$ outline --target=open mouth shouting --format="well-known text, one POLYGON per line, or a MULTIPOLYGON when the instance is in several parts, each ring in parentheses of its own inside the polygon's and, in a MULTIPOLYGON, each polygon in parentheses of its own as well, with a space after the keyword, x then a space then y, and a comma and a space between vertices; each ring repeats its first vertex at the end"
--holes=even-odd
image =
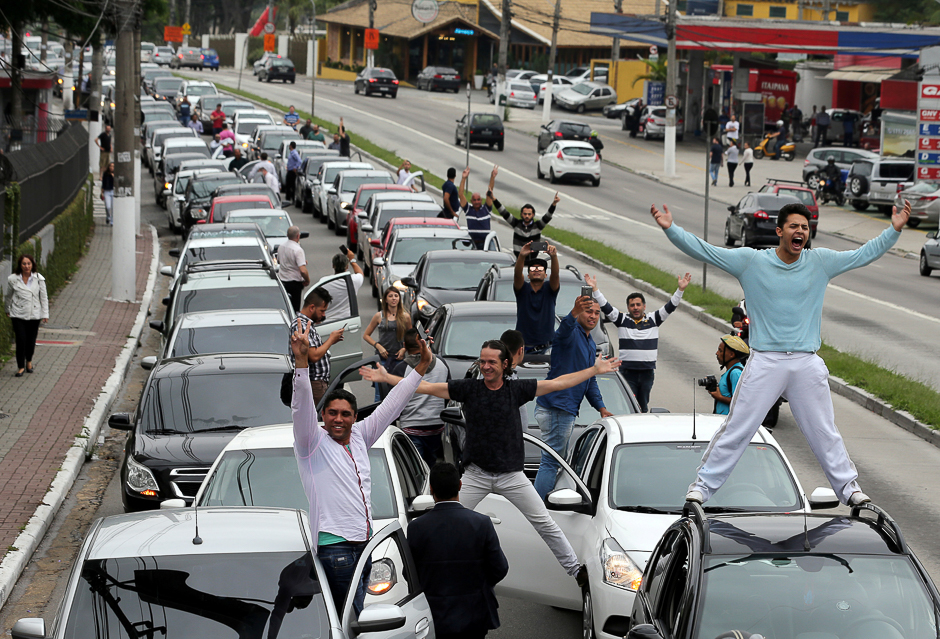
POLYGON ((803 248, 805 244, 805 235, 801 232, 796 232, 791 238, 791 250, 795 252, 799 252, 803 248))

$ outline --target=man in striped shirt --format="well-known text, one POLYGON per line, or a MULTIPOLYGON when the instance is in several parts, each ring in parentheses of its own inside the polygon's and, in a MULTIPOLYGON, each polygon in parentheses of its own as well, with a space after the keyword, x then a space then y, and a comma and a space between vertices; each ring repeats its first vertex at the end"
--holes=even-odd
POLYGON ((344 339, 344 328, 333 331, 325 342, 322 341, 316 329, 313 325, 324 321, 328 305, 332 300, 331 294, 322 287, 318 287, 308 293, 303 302, 303 306, 292 328, 306 333, 309 325, 309 351, 307 355, 310 370, 308 375, 315 404, 319 402, 325 393, 330 383, 331 371, 329 348, 334 344, 344 339))
POLYGON ((472 193, 470 203, 466 200, 465 192, 470 170, 467 166, 462 173, 462 178, 458 190, 458 194, 461 210, 464 212, 468 231, 475 245, 477 250, 483 250, 485 240, 491 229, 490 218, 493 202, 492 192, 494 188, 498 167, 494 165, 488 186, 485 202, 479 192, 472 193))
POLYGON ((584 279, 593 289, 594 299, 598 301, 606 318, 618 327, 619 338, 620 372, 632 390, 643 412, 648 412, 649 397, 653 383, 656 365, 659 333, 659 327, 676 308, 681 300, 685 289, 691 281, 691 273, 686 273, 684 277, 678 277, 678 288, 670 300, 662 307, 651 315, 647 315, 645 297, 639 292, 631 293, 627 298, 628 314, 623 313, 611 305, 599 290, 596 279, 586 274, 584 279))
POLYGON ((518 257, 524 245, 530 242, 541 242, 541 231, 550 223, 560 198, 557 191, 553 200, 545 215, 540 220, 535 220, 535 207, 531 204, 524 204, 521 209, 521 218, 515 218, 494 196, 493 204, 500 214, 509 224, 513 229, 513 253, 518 257))

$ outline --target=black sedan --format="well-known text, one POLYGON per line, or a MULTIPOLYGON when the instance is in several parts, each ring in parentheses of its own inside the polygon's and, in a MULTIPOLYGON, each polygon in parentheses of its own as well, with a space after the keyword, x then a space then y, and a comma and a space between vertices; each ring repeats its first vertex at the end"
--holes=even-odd
POLYGON ((112 414, 109 420, 110 428, 130 431, 121 468, 122 500, 126 512, 157 509, 161 500, 180 497, 190 504, 215 458, 235 435, 245 428, 291 422, 291 409, 280 400, 280 388, 283 375, 292 371, 287 355, 267 354, 225 354, 166 359, 154 368, 146 384, 135 417, 125 413, 112 414))
MULTIPOLYGON (((739 239, 742 246, 759 246, 776 245, 779 241, 776 231, 776 221, 780 208, 787 204, 800 204, 799 200, 793 196, 769 193, 749 193, 742 198, 739 203, 728 207, 729 215, 726 221, 724 233, 724 242, 726 246, 734 246, 739 239)), ((811 248, 811 238, 807 236, 804 248, 811 248)))
POLYGON ((459 92, 461 85, 461 76, 457 70, 449 67, 444 67, 428 66, 419 73, 416 80, 416 87, 418 90, 425 89, 429 91, 437 90, 459 92))
POLYGON ((480 346, 486 339, 497 339, 506 330, 516 328, 516 318, 517 314, 515 302, 460 302, 441 306, 427 323, 427 333, 432 339, 432 351, 445 361, 454 379, 462 379, 480 354, 480 346))
POLYGON ((295 65, 289 58, 269 58, 259 70, 257 76, 259 81, 271 82, 273 80, 280 80, 286 83, 295 83, 296 76, 295 65))
POLYGON ((568 140, 589 141, 591 137, 591 127, 587 124, 580 122, 565 120, 554 120, 542 126, 539 133, 537 149, 540 155, 552 142, 562 140, 568 140))
MULTIPOLYGON (((504 147, 504 129, 501 117, 495 114, 481 113, 471 113, 469 130, 470 144, 486 144, 492 149, 495 145, 501 152, 504 147)), ((456 121, 455 144, 460 145, 465 145, 467 136, 467 115, 465 115, 456 121)))
POLYGON ((366 96, 376 94, 396 98, 399 85, 399 81, 392 70, 386 68, 372 67, 367 67, 361 71, 354 81, 354 92, 357 94, 362 93, 366 96))

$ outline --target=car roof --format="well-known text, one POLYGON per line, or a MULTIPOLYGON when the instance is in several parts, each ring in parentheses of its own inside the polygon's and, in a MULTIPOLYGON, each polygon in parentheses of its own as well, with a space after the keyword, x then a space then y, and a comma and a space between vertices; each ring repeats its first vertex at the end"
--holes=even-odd
MULTIPOLYGON (((181 278, 180 290, 191 291, 225 289, 253 286, 258 287, 278 287, 280 282, 270 276, 268 271, 261 268, 256 269, 236 270, 225 269, 221 270, 202 271, 188 272, 185 278, 181 278)), ((197 264, 198 262, 189 265, 197 264)))
POLYGON ((240 246, 267 246, 263 242, 260 237, 252 235, 240 235, 232 237, 217 236, 203 237, 198 237, 188 240, 183 248, 183 252, 187 251, 194 248, 214 247, 231 245, 240 246))
POLYGON ((270 198, 264 195, 256 194, 241 194, 239 195, 221 195, 214 198, 213 203, 251 202, 258 202, 265 201, 270 202, 270 198))
POLYGON ((517 312, 515 302, 485 301, 480 300, 445 304, 444 307, 448 307, 450 317, 459 316, 478 316, 482 317, 493 316, 502 316, 511 315, 515 316, 517 312))
POLYGON ((755 195, 761 203, 773 202, 775 204, 800 203, 800 200, 795 196, 777 192, 773 193, 767 192, 756 192, 749 195, 755 195))
POLYGON ((192 328, 211 328, 227 326, 232 324, 245 325, 286 325, 289 321, 282 310, 272 309, 239 309, 230 310, 203 311, 183 314, 178 317, 176 321, 177 330, 192 328))
POLYGON ((562 147, 568 147, 587 148, 593 150, 593 146, 589 143, 584 141, 568 140, 554 140, 555 143, 562 147))
POLYGON ((339 174, 344 179, 348 177, 369 177, 386 176, 390 175, 387 171, 379 169, 353 169, 344 171, 339 174))
POLYGON ((374 168, 369 162, 360 162, 345 160, 340 160, 338 161, 329 161, 322 164, 321 167, 324 171, 331 168, 336 168, 338 167, 354 169, 369 169, 374 168))
POLYGON ((169 139, 164 142, 165 147, 169 146, 182 147, 190 146, 195 147, 207 147, 206 143, 201 138, 187 137, 181 137, 179 138, 173 138, 169 139))
POLYGON ((158 363, 152 373, 154 377, 163 378, 184 376, 188 377, 208 375, 229 375, 243 373, 259 373, 286 372, 291 366, 287 355, 272 353, 219 353, 215 354, 201 354, 175 358, 167 358, 158 363))
MULTIPOLYGON (((706 444, 719 429, 724 420, 724 415, 705 414, 660 413, 640 413, 613 417, 622 431, 624 442, 631 443, 689 441, 693 441, 693 421, 696 438, 706 444)), ((751 443, 776 444, 764 437, 762 428, 751 437, 751 443)), ((779 445, 774 446, 779 449, 779 445)))
POLYGON ((403 201, 391 200, 393 201, 377 202, 378 206, 384 211, 395 210, 429 211, 440 210, 440 205, 432 202, 418 200, 410 201, 403 201))
POLYGON ((100 520, 90 541, 86 560, 133 557, 221 554, 307 552, 309 548, 303 512, 297 510, 267 507, 207 507, 198 509, 200 545, 192 543, 196 533, 195 510, 176 510, 171 514, 159 510, 110 516, 100 520), (239 531, 237 535, 232 534, 233 529, 239 531))
POLYGON ((224 222, 219 223, 210 223, 196 226, 190 231, 189 242, 193 241, 201 236, 204 237, 219 237, 226 235, 233 237, 237 237, 244 234, 245 232, 254 233, 256 237, 263 238, 263 234, 258 225, 252 222, 248 223, 224 222))
POLYGON ((511 254, 498 251, 486 251, 451 249, 439 249, 425 252, 425 263, 438 262, 504 262, 508 264, 514 263, 515 259, 511 254))
POLYGON ((284 216, 289 217, 288 213, 282 209, 262 208, 251 208, 249 209, 239 209, 228 212, 228 215, 234 217, 241 217, 250 215, 253 216, 284 216))
MULTIPOLYGON (((378 193, 371 195, 375 205, 383 202, 397 201, 401 202, 422 201, 427 202, 430 196, 425 193, 416 193, 412 191, 407 187, 399 189, 404 192, 399 193, 397 189, 387 188, 388 193, 378 193)), ((391 187, 400 185, 388 185, 391 187)))
POLYGON ((204 173, 226 172, 225 171, 224 167, 205 166, 201 167, 198 167, 181 170, 176 173, 177 178, 191 177, 191 176, 204 173))
POLYGON ((400 217, 389 221, 389 232, 399 237, 406 235, 413 237, 445 237, 450 234, 457 238, 469 237, 468 231, 459 227, 455 220, 439 218, 422 218, 400 217))

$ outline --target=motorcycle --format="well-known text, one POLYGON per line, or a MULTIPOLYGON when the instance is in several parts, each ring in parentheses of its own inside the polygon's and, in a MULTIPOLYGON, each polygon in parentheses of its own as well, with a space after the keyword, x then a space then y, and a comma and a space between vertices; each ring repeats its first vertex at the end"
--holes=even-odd
MULTIPOLYGON (((753 151, 755 159, 761 159, 765 156, 771 158, 775 157, 778 149, 774 148, 771 151, 768 147, 770 141, 777 138, 771 138, 771 134, 767 134, 761 142, 755 147, 753 151)), ((792 161, 795 157, 796 148, 794 142, 786 142, 780 151, 780 156, 787 161, 792 161)), ((775 147, 775 140, 772 145, 775 147)))
POLYGON ((843 185, 840 180, 831 184, 832 181, 827 177, 820 174, 817 179, 816 198, 818 204, 826 204, 830 201, 834 201, 839 206, 844 205, 846 201, 843 185))

